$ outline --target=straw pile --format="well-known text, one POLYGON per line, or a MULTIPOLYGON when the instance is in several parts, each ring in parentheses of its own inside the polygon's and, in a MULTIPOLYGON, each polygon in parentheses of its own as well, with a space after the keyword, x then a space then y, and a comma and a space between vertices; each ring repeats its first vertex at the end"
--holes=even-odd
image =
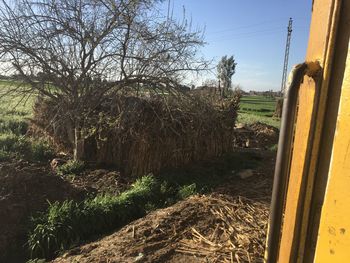
POLYGON ((268 215, 268 206, 264 203, 262 203, 241 197, 237 197, 233 202, 229 202, 218 199, 219 203, 214 207, 210 209, 211 213, 216 219, 217 223, 207 227, 212 227, 206 233, 206 235, 202 234, 193 227, 191 233, 192 237, 182 240, 177 252, 205 258, 211 262, 263 262, 264 248, 264 242, 266 234, 268 215))
MULTIPOLYGON (((157 173, 162 169, 179 167, 192 162, 216 157, 233 150, 233 129, 237 114, 239 98, 234 98, 219 105, 214 105, 188 95, 176 96, 156 96, 151 98, 132 96, 114 95, 98 107, 84 122, 84 136, 86 141, 84 145, 85 153, 85 161, 95 162, 99 164, 116 165, 127 175, 140 176, 150 172, 157 173)), ((62 125, 66 130, 58 132, 48 123, 50 133, 58 142, 73 132, 65 131, 70 127, 62 125)), ((43 109, 34 111, 43 115, 42 111, 51 108, 37 105, 43 109)), ((48 119, 46 113, 45 118, 40 118, 42 122, 48 119)), ((70 145, 66 140, 63 145, 70 145)), ((46 126, 41 123, 41 127, 46 126)))

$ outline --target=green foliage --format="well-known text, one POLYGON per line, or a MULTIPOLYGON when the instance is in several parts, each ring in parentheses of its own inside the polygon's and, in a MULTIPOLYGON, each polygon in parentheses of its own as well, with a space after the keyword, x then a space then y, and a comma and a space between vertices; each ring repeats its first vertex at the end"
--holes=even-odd
POLYGON ((149 175, 143 177, 135 182, 130 189, 118 196, 112 195, 99 195, 79 203, 72 201, 56 202, 50 205, 46 213, 38 216, 32 219, 32 227, 29 233, 28 245, 31 253, 31 257, 43 257, 50 259, 60 251, 69 248, 73 245, 96 236, 110 231, 146 214, 147 211, 150 207, 150 203, 156 202, 156 193, 159 193, 158 188, 159 185, 153 176, 149 175))
POLYGON ((10 119, 6 118, 8 119, 0 119, 0 133, 11 133, 17 135, 25 135, 27 132, 28 128, 28 124, 26 121, 18 119, 10 119))
MULTIPOLYGON (((1 152, 0 156, 12 156, 25 159, 31 161, 46 161, 54 156, 54 151, 46 141, 42 140, 32 140, 26 137, 18 135, 11 133, 4 133, 0 135, 0 150, 1 152)), ((0 157, 0 160, 5 160, 5 159, 0 157)))
POLYGON ((10 133, 6 134, 0 134, 0 150, 7 152, 9 152, 14 151, 17 146, 19 145, 20 137, 14 134, 10 133))
POLYGON ((27 263, 46 263, 46 260, 44 259, 31 259, 27 261, 25 262, 27 263))
POLYGON ((226 93, 226 91, 228 91, 231 86, 231 79, 235 72, 237 64, 233 56, 227 57, 227 55, 226 55, 222 57, 217 66, 217 71, 218 77, 226 93))
POLYGON ((239 113, 238 115, 237 122, 240 123, 251 124, 256 123, 258 122, 267 124, 277 128, 281 127, 280 126, 280 120, 272 117, 268 117, 254 114, 250 113, 239 113))
POLYGON ((272 145, 269 149, 271 151, 277 152, 278 148, 278 144, 276 144, 272 145))
POLYGON ((180 188, 178 192, 178 195, 180 199, 184 199, 187 198, 192 195, 197 194, 197 189, 195 188, 197 188, 195 183, 189 185, 185 185, 181 187, 180 188))
POLYGON ((54 151, 47 141, 43 140, 38 140, 36 141, 32 141, 31 144, 31 151, 30 149, 31 155, 31 159, 34 161, 44 161, 49 160, 49 159, 54 157, 54 151))
POLYGON ((62 165, 57 168, 57 173, 60 175, 65 175, 78 174, 82 172, 84 170, 85 166, 84 162, 80 161, 70 160, 68 162, 62 165))
POLYGON ((136 180, 130 189, 118 195, 105 194, 89 198, 79 203, 72 201, 56 202, 50 205, 46 213, 40 214, 32 219, 32 226, 29 232, 28 246, 32 257, 43 257, 50 259, 58 253, 75 245, 107 233, 130 222, 130 221, 143 216, 154 209, 170 205, 177 201, 198 193, 204 193, 228 180, 232 173, 233 169, 242 169, 253 168, 257 163, 258 156, 251 153, 238 153, 224 156, 217 160, 209 161, 181 169, 163 172, 156 180, 151 174, 136 180))
POLYGON ((279 128, 280 124, 280 120, 272 117, 274 113, 276 105, 276 99, 262 96, 242 96, 240 103, 240 108, 238 116, 238 122, 243 123, 250 124, 258 122, 264 123, 275 127, 279 128))
POLYGON ((0 151, 0 161, 9 161, 7 160, 11 159, 11 154, 5 151, 1 150, 0 151))
POLYGON ((232 170, 251 169, 257 166, 259 160, 259 156, 253 153, 246 152, 246 153, 238 152, 240 153, 233 153, 224 155, 217 159, 212 160, 208 160, 204 162, 199 162, 180 169, 174 169, 161 172, 160 179, 163 183, 166 189, 179 197, 179 194, 177 194, 182 187, 195 184, 196 189, 195 193, 205 193, 210 191, 219 185, 223 184, 229 180, 232 175, 232 170))
MULTIPOLYGON (((39 162, 46 161, 54 156, 54 152, 47 141, 44 140, 32 139, 26 136, 25 135, 28 129, 28 123, 26 118, 30 117, 32 110, 32 105, 34 98, 29 98, 26 104, 20 103, 21 95, 14 95, 12 96, 5 96, 0 98, 0 161, 5 161, 14 158, 18 158, 39 162)), ((0 84, 0 94, 7 92, 7 86, 14 84, 10 81, 2 81, 0 84)))

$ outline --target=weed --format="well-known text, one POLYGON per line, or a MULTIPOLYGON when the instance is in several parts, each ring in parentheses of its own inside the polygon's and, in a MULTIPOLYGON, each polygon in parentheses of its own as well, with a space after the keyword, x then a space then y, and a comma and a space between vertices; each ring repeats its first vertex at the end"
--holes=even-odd
POLYGON ((39 259, 35 258, 37 259, 31 259, 26 262, 27 263, 46 263, 46 260, 44 259, 39 259))
POLYGON ((275 144, 270 147, 269 148, 270 151, 277 152, 278 146, 278 144, 275 144))
POLYGON ((11 157, 11 156, 8 152, 1 150, 0 151, 0 161, 8 161, 11 157))
POLYGON ((14 151, 16 146, 17 144, 18 146, 18 141, 20 140, 19 136, 16 135, 11 133, 7 133, 5 134, 0 134, 0 150, 8 152, 14 151))
POLYGON ((57 168, 57 173, 60 175, 68 175, 77 174, 81 173, 84 170, 85 166, 84 162, 80 161, 70 160, 68 162, 62 165, 57 168))
POLYGON ((34 161, 45 161, 51 159, 53 156, 54 158, 54 152, 52 148, 49 144, 49 143, 44 140, 40 140, 32 142, 31 147, 31 159, 34 161))
POLYGON ((10 133, 8 132, 18 135, 25 135, 27 132, 28 128, 28 124, 26 121, 13 118, 15 119, 0 119, 0 132, 3 133, 10 133))
POLYGON ((179 190, 178 193, 178 197, 181 199, 185 199, 192 195, 197 194, 196 184, 194 182, 193 184, 187 185, 182 186, 179 190))
POLYGON ((54 151, 46 141, 42 140, 31 140, 23 136, 21 136, 11 133, 4 134, 0 134, 0 150, 2 153, 1 155, 13 156, 16 157, 23 158, 30 161, 38 161, 36 162, 46 161, 54 156, 54 151))
POLYGON ((130 221, 143 216, 154 209, 166 206, 197 193, 203 193, 226 181, 231 174, 232 169, 242 169, 255 167, 256 163, 255 157, 248 153, 240 153, 221 157, 219 160, 198 164, 198 165, 171 172, 162 173, 157 180, 151 175, 148 175, 136 180, 130 189, 118 195, 106 194, 87 199, 80 203, 73 201, 56 202, 50 205, 46 213, 40 214, 32 219, 32 226, 29 232, 28 244, 32 257, 43 257, 50 259, 59 252, 79 243, 109 232, 130 222, 130 221))
POLYGON ((158 184, 153 176, 149 175, 143 177, 135 182, 131 188, 118 196, 112 195, 99 195, 93 198, 88 199, 80 203, 73 201, 65 201, 62 203, 57 202, 50 204, 46 214, 40 214, 36 217, 32 218, 32 228, 29 233, 28 245, 31 253, 31 257, 40 257, 51 258, 61 250, 70 248, 72 245, 88 239, 96 235, 106 233, 131 221, 144 215, 152 206, 156 199, 157 188, 158 184))

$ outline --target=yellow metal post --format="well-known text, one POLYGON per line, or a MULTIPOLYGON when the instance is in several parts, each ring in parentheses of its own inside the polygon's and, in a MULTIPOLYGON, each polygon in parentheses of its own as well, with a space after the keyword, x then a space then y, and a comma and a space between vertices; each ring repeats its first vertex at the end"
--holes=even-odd
POLYGON ((350 63, 349 54, 350 18, 350 0, 313 0, 313 12, 306 61, 318 61, 323 70, 323 74, 317 79, 305 76, 304 81, 300 88, 298 113, 296 122, 288 185, 284 211, 279 212, 284 214, 278 257, 278 262, 350 262, 350 146, 350 63))
POLYGON ((328 177, 328 181, 326 190, 325 201, 322 209, 320 225, 315 258, 315 262, 325 263, 334 262, 350 262, 350 50, 348 49, 346 62, 346 66, 341 93, 337 123, 331 159, 331 165, 328 177))

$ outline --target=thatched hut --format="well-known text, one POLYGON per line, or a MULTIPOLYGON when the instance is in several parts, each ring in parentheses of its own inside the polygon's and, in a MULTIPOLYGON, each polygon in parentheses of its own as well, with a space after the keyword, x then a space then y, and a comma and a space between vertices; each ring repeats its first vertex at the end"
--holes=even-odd
MULTIPOLYGON (((158 96, 149 98, 130 96, 113 95, 86 118, 84 132, 85 139, 84 148, 84 161, 117 166, 127 175, 140 176, 152 172, 156 174, 162 169, 179 167, 195 161, 210 159, 231 151, 233 147, 233 131, 239 99, 235 98, 217 106, 201 101, 198 97, 184 96, 158 96)), ((59 119, 52 121, 54 114, 47 105, 52 102, 42 100, 35 105, 34 123, 37 130, 43 130, 52 137, 54 141, 60 145, 64 145, 66 149, 71 147, 68 137, 72 133, 67 122, 59 119)))

